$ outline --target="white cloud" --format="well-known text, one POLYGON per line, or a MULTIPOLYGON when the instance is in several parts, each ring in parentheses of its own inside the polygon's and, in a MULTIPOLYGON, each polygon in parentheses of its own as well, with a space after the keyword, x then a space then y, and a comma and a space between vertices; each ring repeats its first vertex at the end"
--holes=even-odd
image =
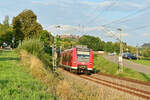
POLYGON ((126 1, 124 2, 122 2, 116 3, 115 7, 118 7, 126 10, 137 9, 141 9, 145 7, 144 5, 137 3, 129 1, 128 2, 126 1))
POLYGON ((50 2, 46 2, 36 1, 32 1, 32 4, 34 4, 42 5, 46 6, 54 4, 55 3, 50 2))
MULTIPOLYGON (((62 27, 58 28, 56 28, 54 27, 58 25, 48 25, 50 26, 44 29, 46 29, 51 32, 54 33, 55 32, 60 34, 66 32, 76 33, 81 32, 81 34, 84 30, 84 33, 91 33, 89 32, 97 33, 101 32, 102 33, 106 33, 104 34, 110 37, 113 37, 114 36, 118 38, 119 36, 117 32, 109 30, 107 30, 103 27, 102 26, 92 27, 81 27, 77 26, 65 25, 59 25, 62 27)), ((123 33, 123 37, 131 36, 128 34, 128 33, 123 33)))
POLYGON ((72 3, 73 2, 69 2, 61 1, 60 2, 57 0, 55 1, 32 1, 32 4, 41 5, 48 6, 52 5, 55 6, 53 5, 60 7, 69 7, 71 5, 68 5, 72 3))
POLYGON ((149 37, 150 35, 150 34, 146 33, 142 34, 143 37, 149 37))
POLYGON ((122 33, 122 36, 125 37, 129 37, 131 35, 127 33, 122 33))
POLYGON ((94 6, 98 4, 97 2, 87 1, 81 1, 80 4, 89 5, 90 6, 94 6))
POLYGON ((140 9, 144 8, 144 5, 129 1, 111 1, 113 0, 109 1, 98 2, 90 1, 81 1, 80 4, 82 4, 90 6, 96 6, 100 8, 111 7, 112 7, 114 11, 114 8, 116 10, 120 10, 121 9, 125 10, 134 9, 140 9))
POLYGON ((105 7, 110 6, 115 3, 112 1, 108 1, 100 2, 86 1, 81 1, 80 4, 91 6, 96 6, 101 8, 105 7))
POLYGON ((103 7, 110 6, 116 3, 112 1, 105 1, 102 3, 100 3, 100 6, 103 7))
POLYGON ((55 26, 57 25, 49 25, 49 27, 46 27, 44 28, 53 33, 55 32, 59 34, 66 32, 67 34, 67 32, 74 33, 74 34, 77 33, 81 32, 81 34, 84 30, 84 33, 95 32, 95 33, 100 32, 102 32, 103 28, 104 27, 99 26, 95 27, 83 27, 85 28, 77 26, 65 25, 60 25, 61 27, 56 29, 55 26))

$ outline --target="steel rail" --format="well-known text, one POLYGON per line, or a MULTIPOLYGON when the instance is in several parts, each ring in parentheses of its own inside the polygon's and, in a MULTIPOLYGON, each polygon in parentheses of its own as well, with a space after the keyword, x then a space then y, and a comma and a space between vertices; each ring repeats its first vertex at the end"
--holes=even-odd
MULTIPOLYGON (((150 100, 150 92, 148 91, 146 91, 139 89, 127 86, 113 82, 112 82, 98 78, 95 77, 90 75, 81 75, 75 74, 71 72, 69 72, 65 70, 62 70, 69 73, 70 74, 80 77, 80 78, 88 80, 98 84, 100 84, 111 88, 116 89, 123 92, 133 95, 140 97, 145 99, 150 100)), ((138 84, 146 85, 150 86, 149 83, 143 82, 138 81, 126 78, 123 78, 119 77, 106 74, 104 74, 100 73, 102 74, 98 74, 96 75, 101 75, 106 76, 112 78, 118 78, 116 79, 124 80, 130 82, 134 82, 134 83, 138 82, 138 84)))
POLYGON ((141 90, 136 88, 131 87, 120 84, 108 81, 101 79, 91 76, 88 77, 94 78, 98 80, 102 81, 115 85, 126 88, 132 90, 143 93, 149 95, 150 95, 150 92, 148 91, 141 90))
POLYGON ((95 75, 99 75, 113 78, 117 79, 131 82, 145 85, 150 86, 150 83, 148 82, 141 81, 128 78, 124 78, 112 75, 102 73, 98 73, 95 75))
MULTIPOLYGON (((86 75, 82 76, 80 75, 81 78, 95 82, 95 83, 107 86, 111 88, 117 89, 117 90, 131 94, 132 94, 139 97, 146 99, 150 100, 148 99, 150 99, 150 96, 144 95, 139 93, 134 93, 137 91, 138 92, 140 91, 141 93, 142 89, 141 92, 139 89, 138 91, 135 89, 135 90, 130 88, 126 86, 127 87, 124 86, 126 89, 121 88, 122 86, 121 84, 119 88, 118 85, 118 84, 112 82, 101 80, 101 81, 100 83, 99 79, 92 77, 93 78, 88 78, 91 76, 84 76, 86 75), (113 85, 114 85, 116 86, 109 85, 113 83, 113 85), (97 80, 92 80, 95 79, 97 80), (105 82, 107 83, 102 83, 105 82), (135 92, 133 92, 134 90, 135 92), (130 90, 127 90, 128 89, 130 90), (132 91, 131 92, 131 90, 132 90, 132 91)), ((150 95, 150 94, 147 93, 147 92, 143 92, 145 93, 149 95, 150 95)))

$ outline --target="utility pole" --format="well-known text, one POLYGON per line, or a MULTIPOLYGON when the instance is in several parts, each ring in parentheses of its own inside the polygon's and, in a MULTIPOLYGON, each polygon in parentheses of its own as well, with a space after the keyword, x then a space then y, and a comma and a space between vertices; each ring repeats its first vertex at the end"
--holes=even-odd
POLYGON ((119 67, 119 72, 123 72, 123 62, 122 55, 123 51, 122 40, 122 29, 121 28, 117 29, 120 31, 120 49, 119 60, 118 69, 119 67))
POLYGON ((12 47, 14 50, 15 43, 14 45, 15 41, 15 37, 13 37, 12 40, 12 47))
POLYGON ((136 46, 136 55, 138 61, 138 53, 139 55, 138 48, 138 43, 136 46))
POLYGON ((105 27, 103 27, 104 29, 103 28, 104 32, 108 33, 108 31, 110 35, 111 33, 112 37, 113 37, 117 40, 119 40, 120 44, 120 52, 118 60, 118 72, 123 72, 123 62, 122 55, 123 51, 122 38, 122 29, 120 28, 116 29, 120 31, 120 37, 119 37, 115 34, 113 33, 115 32, 113 32, 107 28, 105 27))
POLYGON ((56 26, 56 24, 54 28, 55 28, 54 37, 54 41, 52 47, 52 54, 53 60, 52 58, 53 62, 53 72, 55 72, 57 67, 57 58, 56 45, 56 32, 57 28, 60 28, 60 26, 56 26))
POLYGON ((56 68, 56 55, 55 57, 56 53, 55 54, 56 50, 56 35, 55 34, 57 33, 54 33, 54 39, 52 47, 52 55, 53 59, 52 57, 53 65, 53 72, 55 72, 56 68))
POLYGON ((78 31, 79 29, 79 35, 81 32, 81 25, 79 23, 78 27, 79 27, 78 31))
POLYGON ((84 35, 84 25, 82 25, 82 32, 84 35))

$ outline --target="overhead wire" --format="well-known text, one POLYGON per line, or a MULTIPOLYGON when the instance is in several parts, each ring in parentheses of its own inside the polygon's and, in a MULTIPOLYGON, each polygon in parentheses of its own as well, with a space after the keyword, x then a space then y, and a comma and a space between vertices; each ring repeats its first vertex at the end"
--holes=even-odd
MULTIPOLYGON (((95 10, 91 10, 88 14, 87 16, 90 16, 91 14, 91 13, 95 12, 99 9, 100 5, 99 4, 93 9, 95 10)), ((81 21, 80 24, 82 23, 81 21)), ((106 0, 104 0, 104 1, 105 1, 106 0)))
MULTIPOLYGON (((142 12, 144 12, 148 10, 149 10, 150 6, 146 7, 142 9, 135 11, 135 12, 121 18, 110 22, 106 24, 101 25, 101 26, 105 26, 106 27, 108 25, 117 24, 118 23, 127 22, 128 18, 133 17, 131 16, 136 16, 138 14, 142 12)), ((147 26, 138 27, 134 29, 130 30, 127 31, 132 31, 144 28, 149 27, 150 27, 150 25, 145 25, 147 26)), ((93 20, 89 21, 91 22, 92 21, 93 23, 93 20)), ((86 34, 89 32, 84 33, 86 34)), ((95 17, 94 19, 96 19, 95 17)), ((111 7, 110 6, 110 8, 111 8, 111 7)), ((97 8, 96 7, 96 9, 97 9, 97 8)), ((109 8, 108 7, 108 9, 109 9, 109 8)), ((104 12, 104 11, 103 10, 103 12, 104 12)), ((97 17, 97 16, 96 15, 96 17, 97 17)))
MULTIPOLYGON (((79 28, 78 32, 80 32, 78 33, 84 32, 84 27, 81 23, 84 21, 82 20, 78 26, 79 28)), ((96 12, 96 11, 100 6, 101 5, 97 5, 94 10, 91 10, 90 13, 89 12, 87 16, 90 16, 91 13, 96 12)))
MULTIPOLYGON (((115 21, 117 23, 117 21, 121 21, 119 22, 118 23, 120 23, 124 21, 126 21, 128 20, 125 18, 129 18, 130 16, 134 16, 138 14, 139 13, 149 10, 150 6, 149 6, 144 8, 140 10, 139 10, 134 13, 128 15, 117 20, 113 21, 110 23, 102 25, 104 27, 106 27, 106 25, 110 25, 111 23, 111 26, 113 22, 113 25, 115 21), (126 19, 126 20, 125 20, 125 19, 126 19)), ((129 32, 141 29, 145 28, 150 27, 150 25, 143 25, 145 26, 141 26, 133 29, 128 30, 127 32, 129 32)))
POLYGON ((149 28, 150 27, 150 23, 149 25, 146 25, 138 27, 132 29, 126 30, 126 32, 130 32, 142 29, 147 28, 149 28))
POLYGON ((142 9, 138 10, 135 12, 121 18, 110 22, 106 24, 101 25, 104 26, 120 23, 125 22, 127 22, 128 18, 132 16, 134 16, 142 12, 149 10, 150 6, 146 7, 142 9))
POLYGON ((102 14, 107 11, 111 8, 113 8, 116 3, 117 5, 117 1, 119 0, 111 0, 114 1, 114 2, 103 10, 102 11, 101 13, 100 13, 96 16, 87 22, 86 25, 90 24, 96 20, 99 16, 99 14, 102 14))
MULTIPOLYGON (((108 10, 114 6, 115 3, 116 5, 116 2, 117 1, 119 0, 111 0, 114 1, 115 1, 114 3, 113 1, 113 3, 106 8, 104 9, 100 9, 101 11, 101 13, 100 13, 95 17, 91 19, 89 19, 91 20, 87 22, 86 25, 89 24, 91 24, 92 21, 96 20, 99 15, 100 14, 104 13, 107 9, 108 10)), ((96 6, 94 10, 89 13, 88 16, 92 13, 97 11, 100 6, 101 8, 100 4, 96 6)), ((82 26, 82 28, 84 28, 83 25, 79 24, 79 27, 82 26)), ((87 34, 88 32, 84 33, 82 34, 87 34)), ((105 1, 106 0, 104 0, 104 1, 105 1)), ((84 30, 85 29, 83 29, 83 30, 84 30)))
MULTIPOLYGON (((96 16, 87 22, 86 25, 90 24, 96 20, 98 18, 99 14, 102 14, 111 8, 113 8, 116 3, 117 5, 117 1, 119 0, 111 0, 114 1, 111 5, 107 6, 104 10, 101 10, 103 11, 96 16)), ((83 34, 85 34, 89 33, 87 32, 85 33, 83 34)))

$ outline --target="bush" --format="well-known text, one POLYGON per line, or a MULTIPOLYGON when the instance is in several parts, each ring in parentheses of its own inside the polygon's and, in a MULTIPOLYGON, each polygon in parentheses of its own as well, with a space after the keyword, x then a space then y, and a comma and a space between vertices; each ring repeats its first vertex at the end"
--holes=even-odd
POLYGON ((51 65, 52 67, 52 58, 49 54, 45 53, 43 54, 39 57, 42 62, 44 63, 46 68, 49 66, 49 69, 50 67, 52 69, 51 65))
POLYGON ((23 50, 39 58, 44 64, 46 68, 51 68, 52 64, 52 57, 50 56, 51 52, 51 49, 48 48, 48 50, 47 48, 49 46, 45 47, 43 43, 44 42, 42 42, 38 39, 31 39, 27 40, 24 40, 22 44, 23 45, 19 45, 18 48, 21 52, 23 50), (45 49, 46 49, 47 49, 46 51, 45 49))
POLYGON ((52 47, 49 46, 49 45, 45 45, 47 46, 44 46, 44 52, 50 55, 52 55, 52 47))
POLYGON ((150 57, 150 50, 146 50, 143 52, 143 56, 146 57, 150 57))
POLYGON ((38 39, 30 39, 28 40, 24 40, 21 46, 20 44, 18 47, 19 49, 27 51, 27 52, 32 54, 38 57, 42 56, 40 55, 44 53, 44 44, 38 39))

